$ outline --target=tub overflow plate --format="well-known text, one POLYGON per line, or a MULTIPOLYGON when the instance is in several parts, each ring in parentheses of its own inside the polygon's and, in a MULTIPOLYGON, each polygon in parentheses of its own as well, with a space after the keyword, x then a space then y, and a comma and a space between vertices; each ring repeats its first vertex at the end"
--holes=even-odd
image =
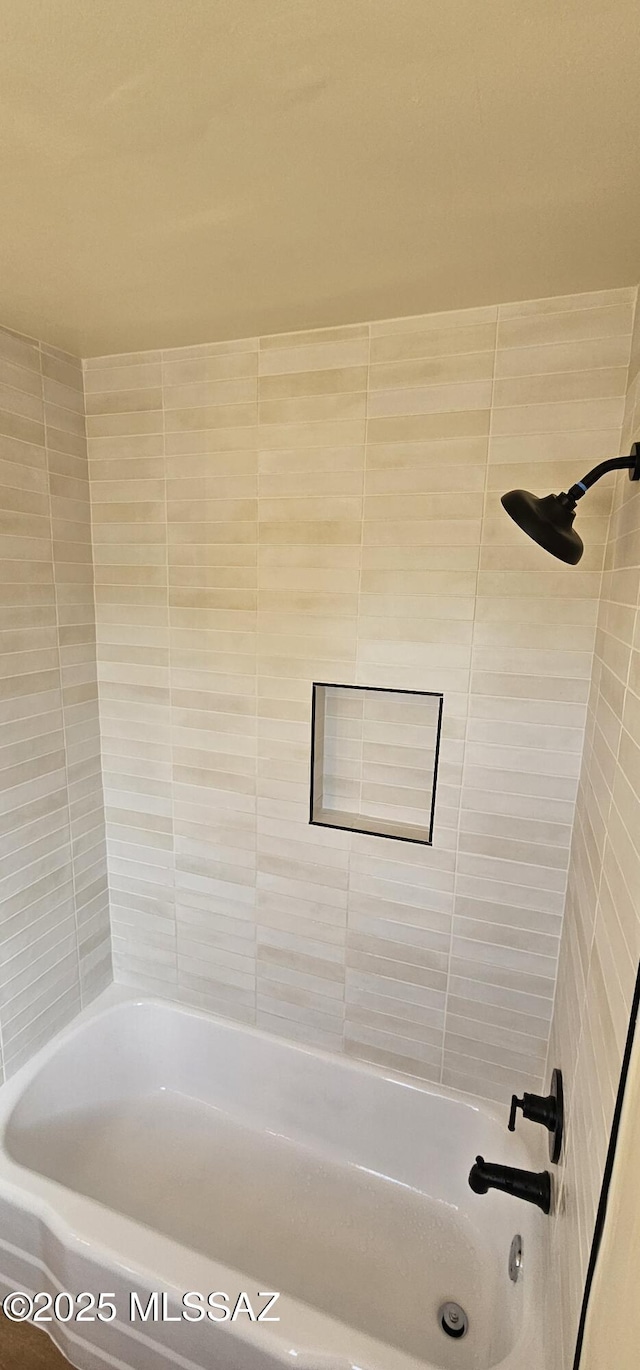
POLYGON ((523 1245, 521 1236, 518 1233, 513 1239, 510 1248, 508 1266, 509 1277, 512 1282, 516 1283, 520 1277, 522 1272, 523 1254, 523 1245))

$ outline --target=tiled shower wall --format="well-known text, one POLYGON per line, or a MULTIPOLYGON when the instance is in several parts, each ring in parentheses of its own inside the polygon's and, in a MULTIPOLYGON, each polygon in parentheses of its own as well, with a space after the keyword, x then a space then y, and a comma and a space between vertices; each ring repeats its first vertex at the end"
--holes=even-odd
POLYGON ((517 484, 545 491, 567 485, 598 459, 619 451, 635 290, 617 291, 169 351, 92 359, 85 370, 96 586, 100 696, 116 977, 292 1036, 504 1100, 513 1088, 541 1083, 551 1018, 574 802, 582 748, 611 484, 596 487, 579 519, 587 550, 578 568, 563 567, 526 540, 499 508, 499 494, 517 484), (308 826, 310 687, 313 679, 445 692, 444 729, 433 848, 308 826))
MULTIPOLYGON (((570 1370, 582 1294, 640 952, 640 485, 630 483, 625 472, 615 478, 614 505, 607 542, 583 763, 579 787, 549 1064, 562 1065, 568 1090, 570 1124, 561 1198, 552 1237, 554 1269, 558 1272, 556 1318, 547 1320, 548 1327, 559 1332, 563 1370, 570 1370)), ((629 451, 633 441, 640 440, 640 318, 636 315, 621 451, 629 451)))
POLYGON ((0 330, 0 856, 0 1038, 3 1069, 9 1075, 111 979, 108 897, 98 718, 90 512, 81 363, 65 354, 0 330))

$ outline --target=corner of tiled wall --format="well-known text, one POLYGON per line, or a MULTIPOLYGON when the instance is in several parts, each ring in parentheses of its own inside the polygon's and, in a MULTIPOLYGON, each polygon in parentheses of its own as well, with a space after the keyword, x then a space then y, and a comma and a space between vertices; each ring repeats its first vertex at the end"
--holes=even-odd
POLYGON ((82 362, 59 350, 41 343, 44 416, 51 519, 54 584, 61 680, 64 742, 68 793, 74 906, 75 912, 81 1003, 83 1008, 112 981, 110 918, 98 700, 93 556, 82 362))
POLYGON ((105 840, 100 770, 90 526, 81 365, 64 353, 0 329, 0 527, 2 559, 0 582, 0 849, 2 853, 0 965, 0 1034, 4 1072, 10 1075, 110 979, 109 927, 105 840))
MULTIPOLYGON (((611 516, 607 531, 585 744, 577 801, 549 1063, 563 1067, 568 1111, 565 1159, 561 1166, 559 1202, 550 1237, 549 1260, 557 1276, 550 1287, 551 1308, 546 1323, 549 1335, 548 1353, 551 1370, 570 1370, 587 1265, 640 950, 640 628, 640 486, 630 483, 626 472, 608 478, 613 495, 611 516)), ((640 312, 636 309, 630 356, 620 452, 629 452, 632 441, 640 439, 640 312)))

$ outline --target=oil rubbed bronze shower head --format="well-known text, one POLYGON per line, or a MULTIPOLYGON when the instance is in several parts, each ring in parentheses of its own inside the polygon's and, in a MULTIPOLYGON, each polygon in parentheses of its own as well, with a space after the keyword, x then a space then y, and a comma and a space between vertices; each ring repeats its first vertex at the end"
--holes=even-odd
POLYGON ((628 469, 631 481, 640 481, 640 442, 634 442, 630 455, 610 459, 600 463, 566 492, 538 497, 524 490, 513 490, 504 494, 501 501, 507 513, 528 536, 552 555, 570 565, 578 564, 584 550, 582 540, 573 526, 577 501, 607 472, 620 469, 628 469))

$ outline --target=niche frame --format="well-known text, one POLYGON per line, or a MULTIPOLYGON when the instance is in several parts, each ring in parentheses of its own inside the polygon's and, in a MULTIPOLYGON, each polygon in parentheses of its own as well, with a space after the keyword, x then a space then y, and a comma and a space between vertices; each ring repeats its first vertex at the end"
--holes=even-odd
POLYGON ((314 681, 312 685, 309 820, 310 825, 369 835, 426 846, 432 846, 441 744, 444 694, 440 691, 346 684, 338 682, 314 681), (428 823, 423 826, 405 823, 395 823, 390 819, 344 810, 325 808, 322 803, 323 793, 323 768, 326 692, 330 690, 352 691, 367 694, 393 695, 399 697, 435 698, 439 701, 436 721, 432 784, 428 823))

